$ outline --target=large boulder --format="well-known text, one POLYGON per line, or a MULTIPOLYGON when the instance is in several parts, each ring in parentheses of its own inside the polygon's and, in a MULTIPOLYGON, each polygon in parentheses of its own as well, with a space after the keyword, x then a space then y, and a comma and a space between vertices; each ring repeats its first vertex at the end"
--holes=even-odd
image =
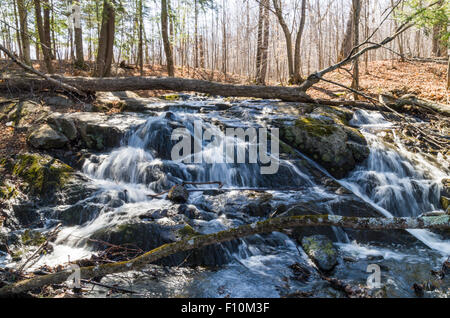
POLYGON ((124 131, 115 125, 108 123, 109 117, 108 115, 96 113, 87 113, 82 112, 78 113, 74 113, 63 116, 69 120, 72 120, 76 126, 83 145, 88 148, 102 150, 118 146, 124 134, 124 131))
POLYGON ((30 128, 39 123, 44 122, 46 118, 50 112, 50 108, 48 106, 44 106, 31 100, 20 100, 22 101, 11 100, 10 102, 6 101, 0 105, 0 122, 3 122, 10 126, 14 127, 17 130, 26 131, 30 128))
POLYGON ((40 126, 31 132, 27 140, 29 144, 33 147, 37 149, 46 149, 61 148, 65 146, 69 141, 67 137, 61 133, 57 131, 47 124, 45 124, 40 126))
POLYGON ((320 270, 327 272, 332 270, 336 266, 338 253, 331 240, 329 240, 326 236, 322 235, 315 235, 308 237, 304 237, 301 242, 303 248, 306 253, 316 264, 320 270))
POLYGON ((336 178, 343 178, 360 163, 368 157, 370 152, 364 137, 358 130, 347 125, 348 114, 341 111, 330 108, 321 107, 316 109, 310 114, 298 117, 294 123, 285 123, 280 125, 280 133, 281 139, 291 146, 304 153, 323 166, 336 178))
POLYGON ((71 167, 52 157, 38 154, 25 153, 16 156, 12 162, 12 163, 5 165, 8 172, 17 177, 21 178, 26 183, 26 193, 43 197, 51 197, 56 191, 60 190, 73 175, 73 170, 71 167))
POLYGON ((71 141, 75 140, 78 136, 78 134, 76 126, 73 119, 60 113, 54 113, 47 118, 47 123, 55 129, 63 134, 71 141))

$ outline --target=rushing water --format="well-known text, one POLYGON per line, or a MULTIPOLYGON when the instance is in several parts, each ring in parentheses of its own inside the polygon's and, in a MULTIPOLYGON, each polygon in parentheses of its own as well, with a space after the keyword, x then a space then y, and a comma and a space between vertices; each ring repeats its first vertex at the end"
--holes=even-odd
MULTIPOLYGON (((269 101, 247 107, 246 103, 232 107, 237 110, 226 116, 216 111, 198 112, 205 102, 197 101, 189 109, 175 103, 176 109, 149 116, 145 123, 130 131, 120 147, 110 152, 93 156, 84 163, 83 172, 90 179, 89 183, 97 190, 82 202, 90 203, 98 212, 80 225, 64 227, 55 243, 54 252, 42 258, 34 267, 44 264, 54 265, 66 262, 69 255, 71 260, 83 258, 93 253, 87 244, 87 239, 100 230, 122 224, 147 214, 149 210, 163 209, 172 206, 166 199, 149 197, 184 181, 200 182, 221 181, 229 191, 212 198, 213 206, 227 213, 204 211, 205 197, 203 192, 194 192, 195 187, 211 189, 211 185, 191 186, 190 204, 211 217, 192 221, 200 233, 212 233, 260 219, 227 211, 223 205, 232 204, 238 206, 247 200, 242 188, 270 188, 273 202, 287 204, 302 201, 339 200, 339 196, 328 191, 316 181, 309 168, 301 164, 299 160, 281 160, 278 174, 261 176, 259 164, 240 164, 218 163, 188 164, 172 161, 170 154, 175 141, 170 140, 172 131, 177 128, 187 128, 194 137, 195 133, 194 121, 200 121, 205 128, 214 129, 223 142, 212 146, 203 141, 202 155, 206 162, 226 162, 222 149, 228 137, 224 136, 219 124, 231 126, 258 127, 275 112, 269 101), (297 188, 297 191, 283 191, 283 188, 297 188)), ((236 297, 275 297, 298 290, 315 290, 319 296, 335 296, 318 277, 301 248, 285 234, 274 233, 269 235, 258 235, 241 240, 238 245, 227 245, 223 251, 227 257, 227 263, 216 270, 195 272, 183 277, 171 276, 146 284, 144 278, 134 281, 147 296, 236 297), (291 280, 292 272, 288 267, 297 261, 310 268, 312 275, 308 283, 291 280)), ((422 213, 438 209, 441 179, 446 177, 444 169, 433 166, 418 154, 411 154, 403 148, 399 139, 395 138, 396 149, 383 143, 383 133, 392 127, 380 114, 357 111, 351 123, 359 127, 369 142, 371 152, 370 157, 347 178, 339 182, 387 217, 398 216, 417 216, 422 213)), ((408 296, 417 273, 410 277, 405 273, 397 282, 395 278, 407 265, 416 264, 423 273, 440 263, 450 252, 450 242, 428 231, 408 231, 428 247, 377 246, 348 241, 344 231, 336 229, 341 254, 361 260, 354 264, 341 261, 336 271, 343 277, 361 283, 367 278, 365 270, 367 256, 381 256, 390 268, 384 277, 393 291, 392 296, 408 296)), ((237 144, 238 149, 245 150, 248 142, 237 144)), ((164 216, 158 222, 174 222, 164 216)), ((56 211, 67 209, 68 205, 56 207, 56 211)), ((313 163, 322 172, 321 167, 313 163)))

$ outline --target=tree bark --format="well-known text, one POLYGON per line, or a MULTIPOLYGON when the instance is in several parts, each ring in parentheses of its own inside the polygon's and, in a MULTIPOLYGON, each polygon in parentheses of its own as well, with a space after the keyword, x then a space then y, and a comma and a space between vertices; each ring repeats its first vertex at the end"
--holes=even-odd
MULTIPOLYGON (((51 74, 54 73, 51 56, 50 40, 49 35, 50 31, 49 26, 49 16, 45 19, 47 27, 45 27, 42 19, 41 6, 41 0, 34 0, 35 11, 37 28, 38 29, 40 45, 43 53, 44 59, 45 64, 47 69, 47 72, 51 74), (47 33, 48 30, 48 35, 47 33)), ((48 6, 48 1, 43 1, 44 6, 48 6)))
POLYGON ((28 9, 26 5, 25 4, 25 0, 17 0, 17 5, 19 17, 20 28, 20 32, 22 48, 22 54, 23 54, 22 58, 26 65, 31 65, 30 50, 30 44, 28 32, 28 26, 27 22, 28 14, 28 9))
POLYGON ((295 75, 294 82, 297 83, 297 84, 303 82, 302 74, 301 69, 301 50, 302 38, 304 30, 306 19, 306 4, 307 6, 306 0, 302 0, 301 15, 300 25, 297 33, 296 40, 294 56, 294 77, 295 75))
POLYGON ((166 57, 167 68, 169 77, 175 77, 173 56, 172 47, 169 40, 168 29, 168 8, 167 1, 165 0, 161 0, 161 30, 164 48, 165 53, 166 57))
POLYGON ((102 22, 100 34, 95 76, 100 77, 106 77, 111 75, 111 66, 113 58, 113 52, 115 33, 115 11, 114 4, 113 0, 104 0, 103 10, 102 17, 102 22))
POLYGON ((341 48, 338 58, 338 61, 344 60, 351 53, 352 47, 353 29, 354 31, 353 23, 353 19, 354 15, 353 11, 353 7, 352 5, 347 23, 346 29, 341 48))
MULTIPOLYGON (((353 0, 352 3, 352 10, 354 14, 353 17, 353 28, 354 26, 353 35, 353 47, 358 47, 359 43, 359 25, 361 8, 361 4, 360 0, 353 0)), ((359 57, 356 57, 353 61, 353 66, 352 83, 351 87, 355 90, 359 90, 359 57)), ((354 95, 354 99, 356 100, 360 97, 355 93, 354 95)))
POLYGON ((78 68, 83 69, 84 67, 83 40, 82 35, 81 17, 80 6, 80 5, 78 1, 75 1, 73 5, 74 24, 75 46, 76 56, 76 60, 75 64, 78 68))
MULTIPOLYGON (((158 90, 167 90, 181 92, 196 92, 227 97, 252 97, 266 99, 279 99, 287 101, 310 102, 315 102, 307 94, 293 87, 265 86, 267 87, 241 85, 225 84, 201 80, 177 78, 169 77, 165 78, 145 77, 102 78, 72 77, 53 76, 58 83, 65 83, 72 86, 82 87, 84 92, 109 91, 117 91, 158 90)), ((45 80, 28 78, 6 78, 0 84, 0 89, 5 88, 9 85, 19 89, 30 89, 37 90, 53 88, 59 88, 54 82, 49 82, 45 80)), ((342 104, 342 102, 335 102, 342 104)))
POLYGON ((269 8, 269 0, 266 0, 266 5, 264 9, 264 16, 263 21, 264 25, 263 42, 262 50, 261 63, 261 67, 259 83, 262 85, 265 85, 268 66, 268 55, 269 41, 270 31, 269 8))
POLYGON ((140 70, 140 75, 143 76, 144 74, 144 62, 143 37, 144 30, 143 23, 143 5, 142 0, 138 0, 138 4, 139 34, 138 55, 139 66, 140 70))
POLYGON ((295 74, 293 56, 293 52, 292 35, 290 30, 284 19, 282 9, 282 4, 277 0, 273 0, 273 5, 275 9, 275 13, 282 29, 285 37, 287 54, 288 63, 289 77, 289 81, 292 85, 295 81, 295 74))
MULTIPOLYGON (((276 231, 282 231, 289 228, 319 226, 327 227, 332 226, 363 230, 380 230, 419 229, 450 229, 450 215, 413 218, 369 218, 347 217, 327 215, 319 216, 298 216, 282 218, 274 218, 212 234, 193 236, 180 241, 164 245, 128 261, 112 263, 80 268, 80 278, 85 279, 134 270, 141 270, 147 265, 161 259, 179 252, 183 252, 201 248, 210 245, 222 243, 257 234, 268 233, 276 231)), ((0 288, 0 297, 22 293, 51 284, 59 284, 67 280, 72 273, 68 271, 62 271, 56 273, 40 276, 25 280, 0 288)))

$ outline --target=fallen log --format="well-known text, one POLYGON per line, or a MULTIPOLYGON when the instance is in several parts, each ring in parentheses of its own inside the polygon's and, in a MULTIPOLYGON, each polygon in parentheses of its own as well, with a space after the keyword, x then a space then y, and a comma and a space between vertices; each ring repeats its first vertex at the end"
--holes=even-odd
MULTIPOLYGON (((315 102, 306 93, 301 91, 296 87, 266 86, 224 84, 202 80, 178 78, 150 77, 131 77, 109 78, 71 77, 52 76, 53 80, 60 81, 71 86, 82 87, 83 91, 88 92, 97 92, 101 91, 105 92, 124 91, 153 90, 165 90, 179 92, 196 92, 227 97, 250 97, 266 99, 280 99, 285 101, 308 102, 315 102)), ((4 78, 2 83, 0 83, 0 88, 12 87, 27 90, 31 87, 35 90, 50 89, 57 89, 58 87, 54 81, 49 81, 38 78, 4 78)))
POLYGON ((383 94, 382 97, 385 103, 397 109, 401 110, 405 106, 415 106, 424 109, 424 110, 434 112, 445 116, 450 117, 450 105, 448 105, 424 99, 418 98, 412 94, 405 95, 397 99, 393 96, 388 94, 383 94))
POLYGON ((42 78, 50 83, 54 86, 65 90, 71 92, 75 93, 81 96, 86 97, 85 92, 80 89, 75 85, 71 85, 63 82, 62 80, 58 80, 47 75, 35 69, 31 66, 27 65, 18 59, 15 55, 0 44, 0 51, 3 51, 13 62, 17 64, 21 67, 26 71, 34 74, 42 78))
MULTIPOLYGON (((450 229, 450 215, 443 214, 436 216, 425 216, 417 218, 368 218, 346 217, 330 215, 312 216, 299 216, 271 219, 212 234, 193 236, 180 241, 164 245, 133 259, 126 261, 80 268, 79 273, 81 279, 88 279, 116 273, 142 269, 148 264, 179 252, 183 252, 233 240, 256 234, 267 233, 298 227, 321 226, 333 226, 364 230, 430 229, 450 229)), ((5 286, 0 289, 0 297, 19 294, 51 284, 58 284, 67 280, 72 273, 71 271, 62 271, 56 273, 36 277, 5 286)))

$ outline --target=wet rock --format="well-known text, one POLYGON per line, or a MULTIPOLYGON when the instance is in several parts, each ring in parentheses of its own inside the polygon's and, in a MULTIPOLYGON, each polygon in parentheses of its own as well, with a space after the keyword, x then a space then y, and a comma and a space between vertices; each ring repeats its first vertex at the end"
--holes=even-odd
POLYGON ((79 203, 75 204, 70 207, 60 211, 59 210, 56 216, 59 220, 63 221, 63 224, 68 226, 81 225, 85 223, 94 219, 98 214, 102 207, 96 204, 84 202, 79 203))
POLYGON ((89 113, 71 113, 73 114, 63 115, 67 118, 72 120, 76 126, 82 142, 84 146, 91 149, 104 150, 108 148, 112 148, 118 146, 124 134, 124 131, 113 124, 109 124, 108 121, 109 117, 103 114, 89 113))
POLYGON ((60 133, 47 124, 46 124, 39 127, 30 133, 27 140, 29 144, 33 147, 37 149, 46 149, 63 148, 69 141, 66 136, 60 133))
POLYGON ((169 192, 168 195, 168 199, 174 202, 179 203, 185 203, 188 201, 189 197, 189 193, 184 186, 180 185, 175 185, 177 186, 172 187, 169 192))
POLYGON ((249 200, 255 200, 244 207, 243 212, 251 216, 256 217, 265 217, 269 216, 272 211, 271 200, 274 197, 269 193, 253 193, 249 196, 249 200))
POLYGON ((312 113, 299 117, 294 124, 288 124, 280 125, 280 133, 281 139, 291 146, 306 154, 326 168, 335 178, 344 178, 359 163, 365 160, 369 155, 370 151, 363 135, 358 130, 347 125, 348 116, 344 112, 329 108, 322 107, 315 109, 312 113))
POLYGON ((377 261, 382 260, 385 258, 381 255, 368 255, 367 258, 367 260, 372 261, 377 261))
POLYGON ((26 226, 36 225, 40 220, 40 216, 35 205, 31 202, 23 202, 25 203, 18 204, 14 204, 12 205, 13 213, 15 217, 19 222, 21 225, 26 226))
POLYGON ((314 235, 316 236, 304 237, 301 242, 303 248, 306 253, 316 264, 321 270, 326 272, 332 270, 336 266, 337 262, 337 257, 338 253, 333 245, 332 241, 325 236, 321 235, 314 235))

